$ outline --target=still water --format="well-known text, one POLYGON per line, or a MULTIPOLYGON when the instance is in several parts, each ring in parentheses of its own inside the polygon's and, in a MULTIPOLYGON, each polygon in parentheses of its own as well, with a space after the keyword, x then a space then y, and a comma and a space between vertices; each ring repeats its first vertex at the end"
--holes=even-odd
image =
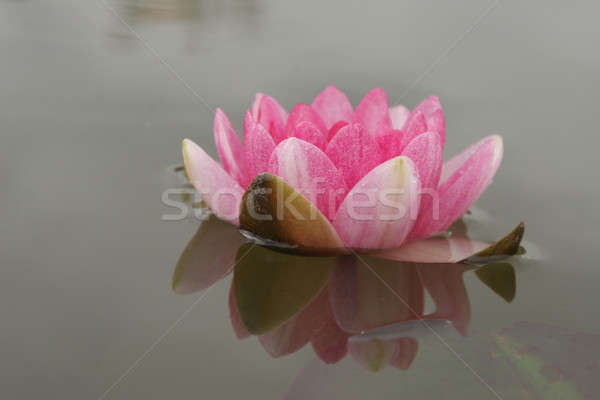
MULTIPOLYGON (((1 225, 0 334, 0 386, 6 398, 140 399, 155 398, 353 398, 379 397, 441 398, 541 398, 595 398, 600 324, 595 300, 599 289, 599 215, 597 107, 600 102, 597 6, 583 2, 576 7, 559 2, 405 1, 350 1, 314 2, 168 0, 74 1, 0 0, 0 138, 1 225), (240 133, 244 114, 257 91, 274 95, 288 109, 298 102, 309 102, 328 83, 344 90, 355 104, 372 87, 383 87, 394 101, 413 107, 430 93, 440 96, 447 119, 447 154, 452 155, 487 134, 503 135, 505 159, 493 183, 468 218, 469 233, 479 239, 494 241, 524 219, 526 254, 512 264, 516 292, 509 303, 470 269, 449 269, 461 293, 454 326, 433 317, 429 329, 407 323, 378 334, 374 352, 405 355, 374 374, 351 354, 332 366, 321 362, 310 345, 275 359, 255 338, 238 339, 230 321, 230 274, 206 290, 173 291, 172 281, 179 256, 201 226, 196 218, 167 222, 161 217, 172 210, 161 201, 163 191, 176 185, 171 166, 181 163, 180 141, 188 136, 216 155, 212 137, 213 110, 223 107, 240 133)), ((346 328, 358 332, 364 321, 355 316, 390 316, 384 321, 398 323, 396 297, 367 297, 360 311, 344 313, 346 328)), ((409 289, 424 291, 423 313, 431 313, 436 297, 415 283, 409 289)), ((240 244, 230 239, 233 255, 240 244)), ((329 295, 344 302, 350 297, 329 295)))

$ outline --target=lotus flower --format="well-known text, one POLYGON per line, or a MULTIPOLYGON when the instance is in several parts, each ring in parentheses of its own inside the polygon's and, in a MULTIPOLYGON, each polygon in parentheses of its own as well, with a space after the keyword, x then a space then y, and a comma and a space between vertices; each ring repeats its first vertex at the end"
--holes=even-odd
POLYGON ((411 111, 401 105, 389 108, 386 91, 377 88, 366 94, 354 110, 344 93, 329 85, 310 104, 297 104, 289 114, 274 98, 259 93, 244 120, 244 139, 242 143, 224 112, 217 108, 214 124, 215 141, 222 165, 213 160, 207 153, 189 139, 184 140, 183 149, 186 173, 207 204, 217 216, 256 234, 263 234, 265 230, 247 220, 242 200, 249 190, 264 186, 269 179, 286 182, 288 194, 297 192, 313 213, 317 213, 320 227, 307 234, 275 235, 274 239, 305 240, 314 247, 341 246, 360 249, 396 248, 409 241, 426 238, 443 232, 469 209, 492 181, 502 157, 502 139, 498 136, 486 137, 444 163, 445 120, 441 104, 436 96, 427 98, 411 111), (371 195, 377 200, 367 205, 371 195))

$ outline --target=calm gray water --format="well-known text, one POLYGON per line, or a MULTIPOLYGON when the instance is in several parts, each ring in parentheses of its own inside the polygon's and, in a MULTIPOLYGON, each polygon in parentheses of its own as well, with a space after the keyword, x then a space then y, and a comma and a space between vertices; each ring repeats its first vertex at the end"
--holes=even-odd
MULTIPOLYGON (((470 329, 474 332, 498 331, 520 321, 534 321, 592 335, 600 334, 597 300, 600 283, 599 258, 598 113, 600 98, 599 7, 588 2, 531 1, 456 1, 304 1, 300 2, 175 0, 79 1, 1 0, 0 5, 0 180, 1 184, 0 383, 3 398, 99 399, 230 398, 283 398, 293 385, 313 388, 299 398, 440 398, 496 398, 439 340, 424 341, 410 370, 385 369, 374 375, 348 360, 315 378, 305 374, 315 357, 310 347, 284 358, 272 359, 254 339, 237 340, 230 326, 227 303, 230 278, 217 284, 204 294, 176 295, 170 288, 175 261, 198 227, 198 221, 162 221, 161 216, 169 210, 161 201, 161 192, 171 184, 167 167, 180 162, 180 141, 189 136, 216 155, 212 137, 212 109, 223 107, 238 129, 256 91, 275 95, 289 110, 296 102, 309 102, 328 83, 344 90, 355 104, 372 87, 383 87, 392 99, 412 107, 429 94, 440 96, 447 118, 447 155, 452 155, 484 135, 502 134, 506 155, 494 183, 476 205, 490 217, 478 230, 482 239, 495 239, 524 219, 531 256, 516 265, 517 295, 511 304, 502 301, 469 272, 464 275, 472 312, 470 329)), ((489 351, 476 333, 455 347, 492 386, 501 385, 479 357, 489 351)), ((526 330, 529 343, 573 355, 569 348, 548 340, 535 330, 526 330)), ((586 345, 592 358, 598 360, 598 342, 591 338, 586 345)), ((565 377, 581 377, 561 366, 565 377)))

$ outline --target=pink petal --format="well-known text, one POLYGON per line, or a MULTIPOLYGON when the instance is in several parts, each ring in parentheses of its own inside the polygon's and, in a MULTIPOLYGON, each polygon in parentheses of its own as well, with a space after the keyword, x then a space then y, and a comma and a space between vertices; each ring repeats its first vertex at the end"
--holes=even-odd
POLYGON ((422 196, 423 206, 419 215, 418 221, 411 235, 411 239, 416 239, 431 236, 445 231, 452 223, 463 215, 475 202, 491 182, 501 162, 503 149, 501 136, 490 136, 478 142, 444 164, 440 180, 437 199, 427 196, 422 196))
POLYGON ((202 197, 204 201, 208 206, 218 217, 238 226, 239 218, 240 204, 244 191, 242 187, 216 162, 203 150, 196 144, 188 139, 184 139, 182 148, 186 173, 190 181, 202 197))
POLYGON ((349 121, 352 117, 353 109, 352 105, 344 93, 333 86, 328 86, 315 98, 311 106, 321 118, 329 130, 337 121, 349 121))
POLYGON ((410 113, 409 109, 402 105, 397 105, 389 109, 390 117, 393 129, 400 130, 402 129, 410 113))
POLYGON ((325 152, 342 173, 349 187, 354 186, 361 178, 375 167, 381 163, 381 156, 378 145, 374 137, 370 135, 358 124, 350 124, 340 129, 327 145, 325 152))
POLYGON ((365 95, 355 110, 352 118, 352 122, 360 123, 371 135, 376 136, 385 132, 392 128, 392 124, 388 107, 388 97, 386 92, 379 88, 375 88, 365 95))
POLYGON ((419 207, 419 200, 420 184, 412 161, 405 157, 397 157, 381 164, 371 171, 352 188, 340 206, 333 220, 333 224, 339 235, 346 245, 353 248, 370 249, 381 249, 401 246, 413 226, 419 207))
POLYGON ((273 357, 280 357, 294 352, 300 349, 309 342, 314 333, 320 329, 326 321, 327 315, 328 299, 327 290, 323 290, 314 301, 303 310, 279 327, 265 334, 259 335, 259 340, 264 349, 273 357))
POLYGON ((286 126, 286 137, 290 137, 294 132, 298 124, 306 121, 311 123, 320 133, 323 138, 327 137, 328 130, 324 123, 320 117, 310 106, 305 104, 299 103, 294 108, 291 112, 288 118, 286 126))
POLYGON ((214 126, 214 138, 219 155, 224 168, 244 189, 250 183, 250 178, 247 173, 247 166, 244 148, 234 129, 226 115, 222 110, 218 108, 215 113, 214 126))
POLYGON ((379 148, 380 152, 382 155, 382 161, 386 161, 392 158, 399 156, 401 148, 403 142, 402 138, 403 136, 403 132, 399 130, 394 129, 388 131, 382 135, 377 136, 377 141, 379 148))
POLYGON ((440 185, 449 180, 452 175, 462 167, 464 167, 466 161, 480 151, 489 151, 490 147, 494 148, 498 153, 494 163, 492 167, 497 168, 501 162, 503 146, 502 145, 502 138, 496 135, 492 135, 480 140, 449 160, 444 163, 440 180, 440 185))
POLYGON ((330 220, 338 208, 348 190, 342 175, 332 162, 319 148, 305 141, 295 138, 288 138, 280 143, 273 152, 269 164, 269 172, 280 177, 309 200, 330 220))
POLYGON ((444 147, 445 139, 445 120, 442 106, 437 96, 432 96, 422 101, 415 109, 423 113, 427 126, 427 130, 437 132, 440 136, 442 147, 444 147))
POLYGON ((308 121, 304 121, 299 123, 291 132, 290 137, 295 137, 303 140, 312 144, 316 146, 322 150, 324 150, 327 144, 327 138, 325 134, 318 129, 315 125, 308 121))
POLYGON ((416 109, 411 112, 403 128, 403 133, 402 137, 401 150, 416 137, 421 134, 427 132, 427 125, 425 117, 421 111, 416 109))
POLYGON ((418 350, 418 342, 416 339, 409 337, 404 337, 402 338, 394 339, 393 342, 396 348, 395 356, 390 360, 390 365, 398 369, 407 370, 410 366, 414 360, 417 354, 418 350))
POLYGON ((285 128, 288 115, 287 111, 273 98, 267 95, 260 93, 258 93, 251 109, 251 116, 266 129, 277 143, 285 138, 285 128))
POLYGON ((315 205, 327 219, 331 220, 348 191, 342 175, 328 157, 314 145, 296 138, 289 138, 278 144, 269 161, 269 171, 278 176, 292 186, 315 205))
POLYGON ((275 147, 275 143, 273 139, 266 129, 253 118, 248 111, 244 122, 245 126, 245 139, 244 144, 248 170, 248 175, 252 179, 257 175, 268 170, 268 162, 275 147))
POLYGON ((339 121, 335 123, 334 123, 330 129, 329 128, 328 139, 327 137, 328 142, 336 135, 341 128, 348 125, 348 122, 344 121, 339 121))
POLYGON ((424 305, 424 291, 415 264, 401 264, 393 261, 383 260, 362 255, 338 257, 338 264, 330 282, 330 291, 331 303, 335 319, 340 328, 349 333, 359 333, 402 321, 418 319, 422 316, 424 305))
POLYGON ((435 132, 426 132, 414 138, 404 149, 401 154, 411 159, 415 165, 423 189, 437 188, 441 172, 443 157, 440 136, 435 132))
POLYGON ((232 280, 229 293, 229 298, 228 305, 229 303, 230 320, 235 334, 238 339, 243 339, 251 335, 247 331, 242 322, 237 305, 236 298, 235 299, 234 281, 232 280))
POLYGON ((440 182, 440 191, 445 186, 454 185, 458 180, 462 178, 465 172, 472 171, 474 167, 481 173, 473 175, 477 178, 474 186, 478 197, 491 182, 501 163, 503 154, 503 145, 502 136, 494 135, 483 139, 468 148, 460 154, 449 160, 443 167, 440 182), (473 163, 473 165, 468 164, 473 163))
POLYGON ((471 312, 469 300, 463 279, 463 273, 471 267, 458 264, 424 264, 418 266, 419 274, 425 287, 436 305, 436 311, 426 316, 427 319, 446 319, 452 321, 453 325, 462 335, 466 335, 469 322, 471 318, 471 312))

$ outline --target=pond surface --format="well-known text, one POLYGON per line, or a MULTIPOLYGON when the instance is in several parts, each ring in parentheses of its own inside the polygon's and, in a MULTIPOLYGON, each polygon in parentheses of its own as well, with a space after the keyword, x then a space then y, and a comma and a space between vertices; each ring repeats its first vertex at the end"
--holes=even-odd
MULTIPOLYGON (((600 321, 595 300, 600 286, 599 210, 597 108, 600 103, 598 6, 587 4, 574 7, 558 2, 371 2, 345 1, 315 2, 163 0, 77 1, 4 0, 0 2, 0 122, 0 179, 2 183, 0 311, 0 385, 7 398, 147 399, 152 398, 364 398, 368 397, 455 398, 595 398, 600 390, 594 384, 598 366, 600 321), (355 105, 370 88, 383 87, 393 102, 413 107, 430 94, 440 96, 447 119, 446 155, 452 155, 489 133, 504 137, 504 160, 495 179, 467 220, 473 238, 494 241, 525 220, 525 254, 513 263, 516 296, 509 303, 472 270, 460 271, 470 312, 468 326, 433 318, 428 327, 406 324, 378 334, 376 343, 364 351, 384 355, 394 342, 393 354, 414 351, 414 341, 396 341, 406 336, 418 338, 418 352, 374 373, 357 357, 348 356, 334 366, 321 363, 310 346, 275 359, 253 338, 238 340, 231 324, 229 304, 230 275, 205 290, 184 295, 173 292, 171 283, 178 258, 201 224, 196 218, 165 222, 163 216, 173 211, 162 199, 164 190, 178 186, 171 167, 181 163, 181 140, 190 137, 216 157, 212 131, 214 108, 224 108, 238 131, 256 92, 272 94, 288 109, 298 102, 309 102, 329 83, 345 91, 355 105)), ((383 312, 398 306, 393 296, 381 296, 374 309, 383 312)), ((348 318, 349 329, 357 329, 356 319, 348 318)), ((422 307, 430 312, 432 293, 422 307)))

